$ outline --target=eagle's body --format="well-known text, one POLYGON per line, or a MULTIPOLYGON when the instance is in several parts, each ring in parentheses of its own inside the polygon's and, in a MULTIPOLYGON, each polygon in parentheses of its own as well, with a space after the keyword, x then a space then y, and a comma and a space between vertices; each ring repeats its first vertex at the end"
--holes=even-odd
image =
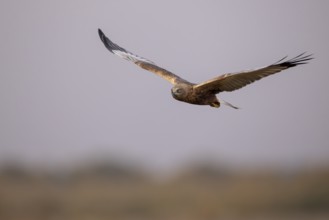
POLYGON ((215 94, 208 92, 205 93, 199 90, 195 89, 196 84, 188 83, 180 83, 176 85, 171 89, 172 96, 173 96, 176 100, 189 103, 191 104, 202 105, 209 105, 213 107, 219 107, 220 103, 217 98, 215 94))
POLYGON ((215 94, 226 91, 233 91, 241 88, 260 79, 279 72, 288 68, 303 64, 312 59, 311 55, 307 55, 301 54, 289 60, 285 60, 286 57, 271 65, 261 68, 232 74, 230 73, 219 76, 199 84, 191 83, 168 71, 158 66, 151 61, 136 55, 126 50, 109 40, 99 28, 99 35, 106 48, 111 52, 122 58, 133 62, 140 67, 156 74, 170 82, 174 86, 171 90, 172 96, 177 100, 191 104, 202 105, 209 105, 213 107, 220 107, 220 102, 234 108, 238 108, 223 100, 219 101, 215 94))

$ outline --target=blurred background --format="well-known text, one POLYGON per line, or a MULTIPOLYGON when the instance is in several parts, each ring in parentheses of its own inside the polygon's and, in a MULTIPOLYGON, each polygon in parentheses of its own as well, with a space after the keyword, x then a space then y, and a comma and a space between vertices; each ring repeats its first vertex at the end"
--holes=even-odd
POLYGON ((277 0, 225 1, 149 1, 64 1, 48 2, 39 0, 25 1, 1 0, 0 5, 0 23, 1 27, 0 58, 0 219, 178 219, 329 219, 329 117, 327 60, 329 51, 328 2, 324 0, 312 1, 277 0), (242 108, 238 111, 224 106, 219 109, 202 106, 195 106, 175 101, 170 94, 171 85, 157 76, 111 54, 104 48, 97 33, 100 27, 109 38, 124 48, 146 58, 192 82, 200 82, 224 73, 236 72, 268 65, 287 55, 293 57, 305 51, 313 53, 315 58, 309 64, 290 69, 232 93, 221 93, 220 97, 242 108))

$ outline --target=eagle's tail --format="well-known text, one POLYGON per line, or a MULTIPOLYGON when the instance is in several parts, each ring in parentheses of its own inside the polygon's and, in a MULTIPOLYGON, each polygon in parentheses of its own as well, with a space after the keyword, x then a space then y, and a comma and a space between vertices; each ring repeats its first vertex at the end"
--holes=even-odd
POLYGON ((239 109, 239 107, 237 107, 228 102, 226 102, 226 101, 221 99, 220 102, 226 105, 235 109, 239 109))

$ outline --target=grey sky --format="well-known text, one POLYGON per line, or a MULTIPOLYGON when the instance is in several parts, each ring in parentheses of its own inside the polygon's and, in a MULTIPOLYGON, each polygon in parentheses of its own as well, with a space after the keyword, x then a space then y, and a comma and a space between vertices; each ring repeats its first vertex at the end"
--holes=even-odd
POLYGON ((118 155, 139 160, 158 168, 169 168, 189 158, 208 157, 218 161, 238 165, 260 164, 265 165, 307 165, 329 161, 329 122, 328 85, 329 75, 327 69, 329 45, 329 5, 328 1, 288 0, 266 1, 262 0, 244 1, 145 1, 21 1, 1 0, 0 5, 1 40, 0 45, 0 162, 12 158, 39 164, 55 164, 78 160, 93 155, 118 155), (305 51, 316 54, 310 64, 290 69, 232 93, 221 93, 220 97, 243 109, 236 110, 223 106, 219 109, 202 106, 195 106, 175 101, 171 96, 169 83, 154 75, 110 54, 104 47, 98 37, 97 28, 101 28, 112 40, 128 50, 146 58, 192 82, 200 82, 226 72, 234 72, 271 64, 286 55, 294 56, 305 51))

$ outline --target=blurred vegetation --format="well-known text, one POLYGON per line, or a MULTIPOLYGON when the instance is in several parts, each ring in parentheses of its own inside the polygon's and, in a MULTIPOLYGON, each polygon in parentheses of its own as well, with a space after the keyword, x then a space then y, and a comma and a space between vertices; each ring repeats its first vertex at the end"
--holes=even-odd
POLYGON ((172 220, 195 219, 329 219, 329 168, 323 168, 285 172, 278 170, 265 169, 261 170, 232 170, 207 164, 190 166, 173 176, 165 180, 158 180, 137 167, 117 163, 109 162, 96 163, 65 170, 31 170, 15 164, 4 165, 0 170, 0 219, 7 220, 36 220, 59 219, 63 220, 106 219, 168 219, 172 220))

